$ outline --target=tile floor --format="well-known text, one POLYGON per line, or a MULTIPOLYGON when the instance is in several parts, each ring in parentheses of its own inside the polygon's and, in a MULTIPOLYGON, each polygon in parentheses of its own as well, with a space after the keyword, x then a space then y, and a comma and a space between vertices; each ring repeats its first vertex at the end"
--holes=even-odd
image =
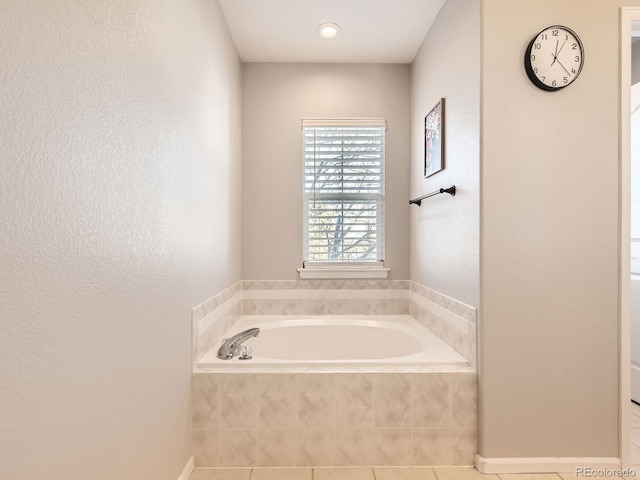
MULTIPOLYGON (((322 468, 234 468, 227 469, 196 468, 188 480, 572 480, 585 479, 572 474, 515 474, 483 475, 473 468, 465 467, 369 467, 337 468, 322 467, 322 468)), ((640 405, 632 403, 631 412, 631 463, 640 467, 640 405)), ((628 478, 638 480, 640 476, 628 478)))
POLYGON ((631 464, 640 466, 640 405, 631 402, 631 464))
MULTIPOLYGON (((470 467, 358 467, 346 468, 322 467, 320 468, 266 468, 244 469, 218 469, 196 468, 189 480, 584 480, 586 477, 579 477, 573 474, 511 474, 485 475, 470 467)), ((622 480, 637 480, 637 476, 625 478, 622 480)))

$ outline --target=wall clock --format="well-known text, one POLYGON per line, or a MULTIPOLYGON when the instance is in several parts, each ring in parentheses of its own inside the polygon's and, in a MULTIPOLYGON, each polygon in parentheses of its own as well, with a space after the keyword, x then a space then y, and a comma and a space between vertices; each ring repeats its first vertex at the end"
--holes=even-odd
POLYGON ((526 73, 533 84, 544 91, 556 91, 566 87, 575 81, 582 69, 584 62, 584 51, 582 43, 577 34, 566 26, 554 25, 543 30, 532 39, 526 50, 524 60, 526 73))

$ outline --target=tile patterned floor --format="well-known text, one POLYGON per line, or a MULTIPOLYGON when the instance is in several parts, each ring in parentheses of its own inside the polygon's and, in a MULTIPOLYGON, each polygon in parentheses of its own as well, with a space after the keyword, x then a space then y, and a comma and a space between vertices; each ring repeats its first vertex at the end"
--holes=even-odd
MULTIPOLYGON (((322 467, 318 468, 278 468, 232 469, 196 468, 189 480, 584 480, 586 477, 563 473, 557 474, 511 474, 485 475, 470 467, 358 467, 348 468, 322 467)), ((623 477, 622 480, 637 480, 637 477, 623 477)))
MULTIPOLYGON (((188 480, 581 480, 586 477, 579 477, 573 474, 515 474, 483 475, 473 468, 465 467, 371 467, 335 468, 324 467, 320 468, 238 468, 222 469, 196 468, 188 480)), ((632 403, 631 412, 631 463, 640 467, 640 405, 632 403)), ((639 480, 640 476, 635 476, 624 480, 639 480)))
POLYGON ((631 463, 634 465, 640 465, 640 405, 631 402, 631 427, 632 431, 631 436, 631 463))

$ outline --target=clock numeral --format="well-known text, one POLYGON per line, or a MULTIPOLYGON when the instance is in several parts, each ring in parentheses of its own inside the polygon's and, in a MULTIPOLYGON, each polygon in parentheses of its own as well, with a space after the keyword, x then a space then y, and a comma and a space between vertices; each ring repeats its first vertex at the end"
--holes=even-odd
POLYGON ((567 77, 563 77, 563 83, 566 83, 564 84, 568 83, 568 79, 567 77))
POLYGON ((553 30, 552 31, 552 35, 555 36, 559 36, 559 30, 555 29, 553 30))
POLYGON ((554 80, 553 79, 552 84, 553 87, 557 86, 557 82, 558 81, 554 80))
POLYGON ((547 77, 543 76, 541 78, 542 82, 544 82, 546 78, 547 77))
POLYGON ((579 56, 575 56, 575 62, 579 63, 580 62, 580 58, 579 56))
POLYGON ((546 40, 548 39, 548 35, 545 33, 544 33, 540 35, 541 39, 542 40, 546 40))
POLYGON ((541 49, 541 42, 540 44, 539 42, 535 44, 534 47, 536 49, 541 49))
POLYGON ((536 58, 535 55, 532 54, 531 57, 530 56, 532 62, 534 62, 536 58))
POLYGON ((575 75, 576 74, 576 70, 573 68, 571 68, 571 73, 575 75))
POLYGON ((575 50, 576 50, 578 45, 575 43, 572 44, 572 49, 575 50))
POLYGON ((535 66, 533 70, 537 75, 538 71, 538 68, 536 67, 535 66))

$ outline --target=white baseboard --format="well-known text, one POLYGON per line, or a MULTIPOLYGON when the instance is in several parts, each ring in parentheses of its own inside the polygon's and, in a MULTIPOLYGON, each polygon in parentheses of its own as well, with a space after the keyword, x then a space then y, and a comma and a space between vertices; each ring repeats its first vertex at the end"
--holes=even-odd
POLYGON ((178 478, 177 480, 188 480, 195 466, 194 462, 194 458, 192 455, 187 462, 182 472, 178 478))
POLYGON ((487 474, 510 473, 576 473, 576 469, 580 468, 603 469, 621 469, 621 462, 619 458, 610 457, 542 457, 520 458, 486 458, 476 455, 475 466, 479 472, 487 474))

